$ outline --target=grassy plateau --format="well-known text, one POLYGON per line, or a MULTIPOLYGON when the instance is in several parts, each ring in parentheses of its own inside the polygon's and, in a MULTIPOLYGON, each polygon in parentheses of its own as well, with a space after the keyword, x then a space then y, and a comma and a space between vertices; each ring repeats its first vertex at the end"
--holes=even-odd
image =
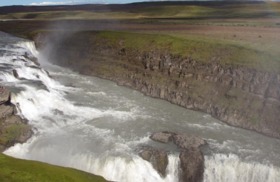
POLYGON ((50 31, 110 31, 111 33, 105 32, 106 36, 119 36, 127 38, 127 43, 132 42, 131 46, 136 46, 141 47, 144 41, 157 43, 161 47, 168 47, 172 52, 182 55, 190 54, 199 60, 204 61, 210 61, 209 56, 214 55, 221 56, 222 62, 229 64, 236 64, 274 71, 279 69, 279 61, 280 53, 278 49, 280 45, 280 3, 276 2, 166 2, 158 3, 139 3, 120 5, 90 5, 38 7, 21 6, 7 7, 0 7, 0 30, 28 38, 32 38, 39 32, 50 31), (137 36, 129 32, 138 33, 137 36), (112 31, 117 31, 117 34, 112 31))

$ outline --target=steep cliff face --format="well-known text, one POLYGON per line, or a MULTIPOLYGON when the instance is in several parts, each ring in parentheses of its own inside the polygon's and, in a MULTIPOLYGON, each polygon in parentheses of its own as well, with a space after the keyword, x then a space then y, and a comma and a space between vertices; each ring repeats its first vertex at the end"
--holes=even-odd
MULTIPOLYGON (((280 137, 280 124, 278 112, 280 108, 280 76, 279 72, 235 64, 225 63, 221 63, 222 56, 209 56, 208 61, 197 60, 192 54, 186 56, 172 53, 169 48, 161 45, 161 47, 153 46, 149 49, 140 49, 129 45, 125 43, 126 40, 122 38, 113 41, 109 38, 99 37, 94 33, 90 34, 89 32, 76 34, 69 36, 53 46, 48 55, 50 60, 55 61, 56 64, 68 67, 83 74, 96 76, 114 81, 121 85, 127 86, 137 90, 149 96, 164 99, 188 109, 196 110, 208 113, 214 117, 231 125, 253 130, 269 136, 280 137)), ((226 54, 223 51, 220 55, 226 54)), ((42 37, 40 43, 42 46, 42 37)))
POLYGON ((10 97, 11 93, 10 92, 7 88, 0 86, 0 152, 16 143, 22 143, 26 141, 27 139, 31 137, 32 133, 31 127, 29 125, 28 126, 26 121, 21 118, 20 116, 16 115, 16 109, 14 105, 10 102, 10 97))

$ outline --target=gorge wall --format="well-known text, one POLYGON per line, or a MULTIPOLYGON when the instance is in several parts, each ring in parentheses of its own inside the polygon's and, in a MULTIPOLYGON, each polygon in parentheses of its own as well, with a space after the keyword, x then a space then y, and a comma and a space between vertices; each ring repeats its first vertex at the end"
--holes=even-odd
POLYGON ((234 64, 225 64, 218 61, 224 57, 209 57, 207 61, 200 61, 191 55, 184 56, 172 53, 168 46, 160 45, 149 46, 154 42, 149 40, 145 42, 145 37, 143 37, 142 49, 127 43, 125 38, 119 37, 113 39, 109 37, 100 36, 97 32, 82 32, 69 35, 65 38, 59 40, 48 37, 52 42, 51 46, 47 46, 46 36, 40 35, 36 37, 36 43, 43 48, 49 48, 44 50, 49 60, 59 65, 67 67, 86 75, 90 75, 111 80, 123 85, 137 90, 149 96, 166 100, 183 107, 207 113, 214 117, 231 125, 256 131, 266 135, 279 138, 280 134, 279 112, 280 106, 280 72, 268 71, 251 67, 234 64))

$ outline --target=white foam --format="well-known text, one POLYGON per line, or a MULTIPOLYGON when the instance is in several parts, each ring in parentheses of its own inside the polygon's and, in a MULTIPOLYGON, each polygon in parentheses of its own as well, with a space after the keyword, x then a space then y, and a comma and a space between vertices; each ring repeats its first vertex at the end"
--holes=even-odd
POLYGON ((73 154, 75 155, 67 156, 67 161, 66 159, 61 163, 67 163, 66 167, 67 166, 72 167, 89 172, 103 176, 108 180, 115 181, 129 182, 133 181, 138 182, 145 182, 149 181, 158 182, 174 182, 178 181, 178 166, 179 162, 178 156, 174 156, 172 155, 168 156, 169 162, 167 169, 167 173, 166 177, 161 177, 156 170, 152 167, 151 163, 148 162, 137 156, 128 157, 110 156, 102 156, 97 158, 91 154, 85 155, 87 154, 73 154))
POLYGON ((37 57, 38 57, 39 54, 37 50, 34 42, 30 41, 23 41, 16 44, 16 45, 22 48, 23 48, 24 52, 30 53, 32 56, 37 57))
POLYGON ((224 154, 213 154, 215 155, 205 157, 205 165, 204 178, 204 182, 242 182, 278 182, 280 178, 280 172, 279 168, 274 166, 251 162, 247 162, 241 159, 237 155, 231 154, 228 155, 224 154))

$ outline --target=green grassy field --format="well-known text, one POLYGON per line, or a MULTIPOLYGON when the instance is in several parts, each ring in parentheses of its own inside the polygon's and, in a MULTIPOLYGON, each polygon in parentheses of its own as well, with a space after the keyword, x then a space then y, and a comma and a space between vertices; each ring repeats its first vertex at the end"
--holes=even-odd
POLYGON ((176 2, 174 3, 144 3, 125 5, 121 5, 97 6, 90 8, 79 7, 75 8, 68 7, 60 8, 54 8, 51 10, 46 8, 27 12, 13 12, 0 15, 0 18, 5 19, 35 19, 39 20, 46 19, 114 19, 141 19, 145 18, 152 19, 198 19, 198 20, 206 18, 206 19, 213 18, 221 19, 230 18, 248 18, 271 17, 279 17, 280 13, 280 8, 279 3, 272 2, 258 3, 234 3, 236 4, 228 3, 181 3, 176 2))
POLYGON ((236 43, 223 40, 218 41, 215 39, 203 39, 199 37, 195 36, 185 38, 168 35, 141 34, 135 33, 121 32, 103 31, 98 33, 98 37, 106 39, 106 42, 111 42, 112 46, 116 47, 116 48, 120 46, 119 43, 122 42, 122 46, 127 49, 132 49, 140 51, 146 51, 146 52, 160 49, 164 51, 169 52, 175 55, 182 57, 190 57, 197 61, 206 62, 212 61, 221 64, 227 64, 239 66, 244 66, 261 70, 271 71, 275 72, 279 72, 280 68, 280 63, 278 58, 274 57, 267 53, 262 51, 246 47, 241 44, 236 43))
MULTIPOLYGON (((274 34, 267 32, 258 33, 243 31, 245 32, 235 32, 231 30, 227 33, 228 29, 222 30, 225 34, 226 38, 222 37, 219 27, 206 32, 210 35, 200 35, 206 30, 193 32, 165 30, 159 31, 150 29, 141 31, 135 30, 106 31, 105 30, 99 31, 99 36, 111 41, 112 46, 118 47, 119 46, 118 42, 123 41, 126 48, 131 48, 136 49, 139 51, 146 51, 156 49, 161 49, 182 57, 191 57, 198 61, 205 62, 214 61, 221 64, 228 64, 247 67, 272 72, 279 72, 280 68, 280 53, 278 49, 280 43, 278 37, 273 38, 274 34), (214 35, 210 36, 212 32, 214 35)), ((55 34, 58 32, 69 32, 69 30, 60 30, 44 28, 41 21, 38 26, 29 21, 16 24, 12 22, 8 29, 14 34, 27 38, 32 39, 40 33, 50 34, 55 34)), ((202 27, 194 27, 198 29, 202 27)), ((85 31, 81 31, 82 35, 85 31)))
POLYGON ((80 171, 74 169, 55 166, 39 162, 34 161, 30 161, 13 158, 0 153, 0 181, 3 182, 101 182, 105 181, 104 178, 80 171))
MULTIPOLYGON (((156 34, 157 40, 161 45, 165 44, 172 52, 183 55, 189 54, 200 60, 204 61, 211 56, 217 57, 222 56, 221 62, 252 66, 263 68, 267 70, 279 68, 278 64, 280 55, 278 48, 280 44, 280 3, 276 2, 252 2, 236 3, 202 2, 198 3, 192 2, 167 2, 163 3, 144 3, 121 5, 103 5, 52 7, 39 7, 35 8, 29 7, 26 9, 17 7, 8 11, 1 11, 7 13, 0 13, 0 19, 12 19, 17 21, 0 22, 0 30, 12 33, 21 36, 32 39, 34 34, 41 31, 74 30, 82 31, 85 30, 104 30, 128 32, 136 32, 147 37, 146 34, 156 34), (162 38, 158 37, 163 34, 162 38)), ((135 36, 137 44, 141 44, 135 36)), ((127 34, 127 38, 131 35, 127 34)))

